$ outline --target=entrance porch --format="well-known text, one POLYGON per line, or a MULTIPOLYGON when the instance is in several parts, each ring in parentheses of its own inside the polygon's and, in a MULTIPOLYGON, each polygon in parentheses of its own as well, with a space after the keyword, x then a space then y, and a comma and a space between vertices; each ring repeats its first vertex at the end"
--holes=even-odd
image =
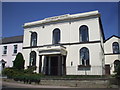
POLYGON ((51 56, 45 56, 44 64, 43 68, 45 68, 43 70, 46 76, 47 75, 60 75, 58 76, 62 75, 65 75, 66 71, 66 62, 65 58, 67 57, 60 55, 53 55, 51 56))
POLYGON ((39 73, 42 73, 46 75, 53 75, 57 76, 66 75, 66 56, 67 52, 66 52, 65 48, 64 48, 60 46, 55 46, 53 47, 47 48, 39 50, 40 59, 39 63, 40 61, 39 66, 39 73))

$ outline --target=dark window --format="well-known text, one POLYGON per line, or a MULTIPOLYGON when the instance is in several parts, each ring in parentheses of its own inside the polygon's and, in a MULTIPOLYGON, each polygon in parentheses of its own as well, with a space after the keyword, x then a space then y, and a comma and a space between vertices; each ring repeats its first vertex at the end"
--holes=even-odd
POLYGON ((31 37, 31 46, 37 46, 37 33, 36 32, 32 32, 31 37))
POLYGON ((113 53, 116 54, 116 53, 120 53, 119 50, 119 46, 118 42, 114 42, 113 45, 113 53))
POLYGON ((84 47, 80 49, 80 60, 82 61, 80 61, 82 65, 89 65, 89 52, 88 48, 84 47))
POLYGON ((119 64, 120 66, 120 61, 119 60, 115 60, 114 63, 114 71, 117 71, 119 64))
POLYGON ((88 28, 86 25, 82 25, 79 29, 79 38, 80 42, 84 42, 89 41, 88 28))
POLYGON ((14 52, 12 53, 17 53, 17 45, 14 45, 14 52))
POLYGON ((33 50, 30 54, 30 66, 36 66, 36 52, 34 51, 33 50))
POLYGON ((7 46, 4 46, 3 49, 3 54, 7 54, 7 46))
POLYGON ((57 27, 55 30, 54 28, 53 35, 53 44, 58 44, 60 41, 60 31, 57 27))

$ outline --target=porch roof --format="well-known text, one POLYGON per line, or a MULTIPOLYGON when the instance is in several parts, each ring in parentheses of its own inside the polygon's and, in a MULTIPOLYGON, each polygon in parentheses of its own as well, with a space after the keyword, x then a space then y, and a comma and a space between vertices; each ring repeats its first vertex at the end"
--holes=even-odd
POLYGON ((39 49, 41 48, 38 49, 39 53, 39 55, 50 55, 59 54, 66 55, 67 53, 66 49, 64 48, 66 47, 58 46, 48 46, 50 47, 46 47, 39 49))

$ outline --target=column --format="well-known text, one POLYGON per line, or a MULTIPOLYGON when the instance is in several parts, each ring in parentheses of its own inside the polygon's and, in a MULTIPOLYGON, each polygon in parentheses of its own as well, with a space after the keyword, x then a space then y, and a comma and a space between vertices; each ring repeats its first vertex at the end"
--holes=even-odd
POLYGON ((45 64, 46 66, 45 61, 45 56, 42 56, 42 62, 41 71, 44 75, 45 73, 45 64))
POLYGON ((39 55, 39 73, 41 73, 42 65, 42 55, 39 55))
POLYGON ((61 72, 62 68, 62 59, 61 61, 62 57, 60 56, 58 56, 58 75, 62 75, 62 70, 61 72))
POLYGON ((51 72, 51 57, 49 55, 48 64, 48 73, 50 76, 51 72))
MULTIPOLYGON (((36 54, 36 66, 37 68, 36 69, 35 72, 39 73, 39 55, 38 54, 36 54)), ((32 58, 32 59, 34 59, 32 58)), ((32 61, 33 61, 33 60, 32 61)))
POLYGON ((62 54, 62 56, 62 76, 64 73, 63 67, 64 63, 63 61, 64 59, 62 54))

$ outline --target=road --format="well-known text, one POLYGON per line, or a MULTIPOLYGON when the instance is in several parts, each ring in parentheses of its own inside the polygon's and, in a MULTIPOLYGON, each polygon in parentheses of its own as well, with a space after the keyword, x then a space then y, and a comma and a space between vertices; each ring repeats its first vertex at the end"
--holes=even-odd
MULTIPOLYGON (((63 86, 54 86, 44 85, 40 85, 26 84, 21 83, 9 82, 3 81, 2 84, 2 90, 84 90, 83 88, 78 88, 63 86)), ((112 88, 105 88, 107 89, 100 88, 96 88, 92 89, 94 88, 86 89, 87 88, 86 86, 85 90, 115 90, 120 90, 120 89, 112 88)))

